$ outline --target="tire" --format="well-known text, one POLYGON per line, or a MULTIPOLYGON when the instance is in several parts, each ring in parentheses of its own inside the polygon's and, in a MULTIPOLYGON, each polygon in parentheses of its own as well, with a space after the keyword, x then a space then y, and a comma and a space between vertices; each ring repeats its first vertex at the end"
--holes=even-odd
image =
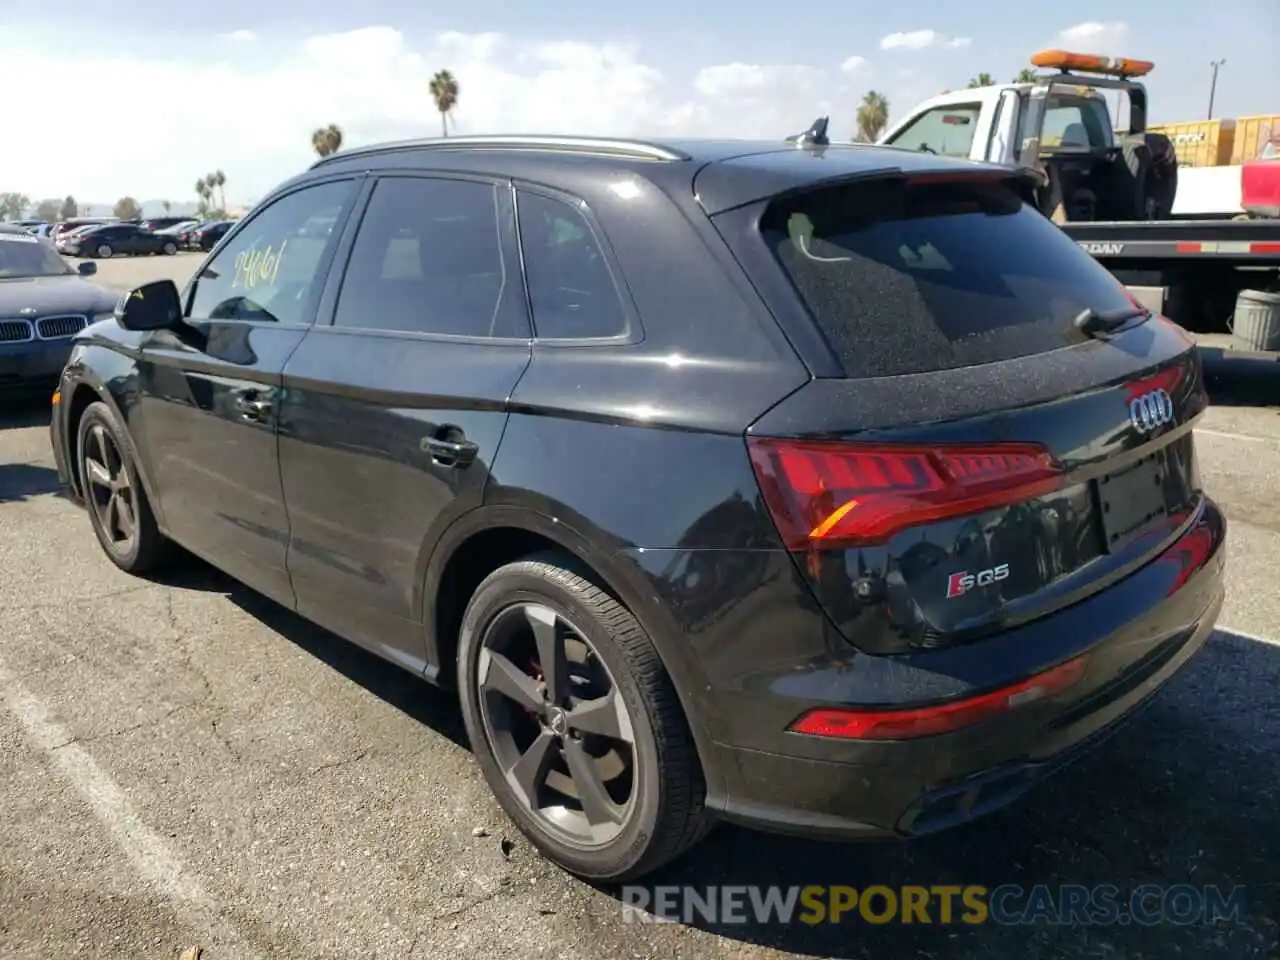
POLYGON ((1179 166, 1177 156, 1172 141, 1166 136, 1149 132, 1144 135, 1144 141, 1151 153, 1153 162, 1147 186, 1147 203, 1146 214, 1149 219, 1166 220, 1171 218, 1177 190, 1179 166))
MULTIPOLYGON (((459 639, 458 679, 466 731, 483 774, 507 815, 544 856, 577 876, 599 882, 620 882, 640 877, 683 853, 705 835, 715 821, 704 807, 705 783, 694 743, 673 686, 652 643, 629 611, 593 583, 565 567, 566 559, 554 554, 541 554, 498 568, 479 585, 466 608, 459 639), (533 638, 532 625, 552 619, 569 639, 564 642, 565 687, 585 696, 566 697, 565 704, 605 703, 589 686, 605 678, 622 710, 596 713, 633 737, 629 745, 618 739, 577 732, 575 710, 548 705, 540 719, 485 678, 510 676, 501 666, 517 664, 516 650, 543 650, 533 638), (611 776, 629 786, 625 802, 606 796, 617 823, 597 817, 594 826, 587 826, 586 804, 575 804, 550 784, 550 774, 543 774, 533 804, 516 784, 514 756, 525 762, 543 740, 549 744, 545 751, 559 767, 558 781, 584 796, 577 778, 567 776, 574 754, 593 758, 594 784, 606 784, 608 769, 623 769, 611 776), (521 748, 513 726, 499 733, 502 718, 513 718, 533 746, 521 748), (563 802, 542 807, 535 799, 544 793, 563 802), (531 629, 523 647, 515 642, 525 625, 531 629)), ((538 691, 537 666, 523 676, 538 691)))
MULTIPOLYGON (((172 545, 160 532, 136 467, 132 444, 111 408, 105 402, 97 401, 86 407, 79 424, 76 467, 85 504, 95 536, 107 557, 120 569, 133 574, 142 574, 155 568, 170 555, 172 545), (120 527, 114 523, 109 531, 104 499, 109 499, 109 489, 125 496, 133 523, 133 536, 123 542, 119 537, 120 527), (102 475, 90 462, 106 468, 112 482, 110 489, 102 484, 102 475), (106 437, 111 446, 104 451, 98 444, 98 436, 106 437)), ((120 517, 118 505, 115 517, 120 517)))
POLYGON ((177 245, 171 241, 167 241, 164 243, 163 250, 164 254, 168 256, 173 256, 177 254, 178 250, 177 245))
POLYGON ((101 244, 96 248, 95 253, 97 257, 107 259, 114 256, 114 250, 109 244, 101 244))

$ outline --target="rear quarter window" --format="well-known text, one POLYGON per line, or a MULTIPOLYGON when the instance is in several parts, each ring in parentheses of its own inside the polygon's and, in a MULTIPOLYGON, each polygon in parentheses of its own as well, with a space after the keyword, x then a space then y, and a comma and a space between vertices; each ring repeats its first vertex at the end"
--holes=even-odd
POLYGON ((916 182, 881 180, 818 189, 772 202, 761 219, 761 236, 850 377, 872 377, 936 371, 1033 355, 1085 341, 1072 322, 1086 307, 1104 311, 1132 305, 1123 287, 1048 220, 1005 185, 976 182, 916 182))

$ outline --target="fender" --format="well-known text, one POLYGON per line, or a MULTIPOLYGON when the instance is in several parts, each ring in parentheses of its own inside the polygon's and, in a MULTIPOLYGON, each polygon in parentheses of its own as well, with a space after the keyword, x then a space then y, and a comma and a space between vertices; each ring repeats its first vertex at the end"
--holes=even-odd
MULTIPOLYGON (((537 534, 555 543, 595 571, 644 627, 668 670, 693 735, 707 779, 708 803, 723 794, 713 737, 714 717, 707 712, 713 708, 698 695, 708 687, 702 668, 679 641, 677 628, 655 598, 643 575, 621 552, 600 551, 578 528, 585 521, 564 505, 547 503, 544 508, 555 508, 555 516, 519 504, 499 503, 479 506, 460 517, 442 534, 427 563, 423 583, 423 611, 428 680, 451 685, 453 680, 441 663, 440 648, 434 627, 437 611, 435 599, 444 569, 459 547, 476 534, 495 528, 515 528, 537 534)), ((508 489, 502 492, 509 496, 518 492, 508 489)))
MULTIPOLYGON (((108 383, 123 381, 130 373, 136 375, 137 350, 108 339, 97 338, 80 342, 86 348, 84 354, 66 367, 60 389, 69 401, 81 385, 90 388, 101 401, 107 404, 125 429, 124 441, 156 518, 158 527, 164 532, 166 526, 149 471, 149 460, 141 452, 134 432, 139 424, 130 422, 126 398, 109 387, 108 383), (118 376, 104 378, 98 367, 119 366, 118 376)), ((72 446, 67 411, 57 417, 58 428, 63 449, 68 459, 67 468, 73 489, 78 497, 84 497, 79 487, 78 467, 69 460, 72 446)))

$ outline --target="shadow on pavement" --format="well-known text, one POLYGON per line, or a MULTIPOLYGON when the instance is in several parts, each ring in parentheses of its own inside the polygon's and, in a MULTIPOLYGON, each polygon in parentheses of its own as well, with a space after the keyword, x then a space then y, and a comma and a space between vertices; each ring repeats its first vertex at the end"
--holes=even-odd
POLYGON ((38 496, 61 493, 62 487, 56 470, 36 464, 24 463, 20 464, 0 464, 0 502, 23 500, 38 496))
POLYGON ((50 410, 49 399, 52 387, 48 390, 24 389, 19 390, 11 388, 0 390, 0 430, 48 426, 50 419, 50 410))
POLYGON ((1201 353, 1206 385, 1213 403, 1228 406, 1280 406, 1280 362, 1273 360, 1266 361, 1250 357, 1231 357, 1229 350, 1212 352, 1202 349, 1201 353))
MULTIPOLYGON (((1219 631, 1202 655, 1143 712, 1096 751, 1058 773, 1010 808, 950 832, 908 843, 830 845, 722 828, 684 859, 645 881, 645 886, 670 885, 844 885, 862 889, 872 885, 1018 885, 1029 894, 1036 885, 1116 886, 1121 904, 1142 884, 1218 886, 1226 898, 1238 884, 1246 888, 1243 913, 1236 922, 1143 925, 1120 922, 1105 926, 1037 924, 1019 926, 940 924, 936 902, 930 924, 870 924, 853 912, 838 925, 693 923, 722 936, 811 956, 899 958, 965 956, 1024 958, 1079 957, 1271 957, 1279 931, 1277 865, 1280 861, 1280 817, 1275 816, 1275 774, 1280 746, 1280 715, 1273 706, 1280 683, 1280 647, 1219 631)), ((1015 895, 1008 903, 1024 909, 1028 897, 1015 895)))
POLYGON ((272 630, 387 703, 461 747, 470 750, 455 693, 432 687, 414 675, 316 625, 194 558, 190 558, 162 580, 163 585, 221 593, 272 630))
MULTIPOLYGON (((721 827, 685 857, 644 880, 643 887, 691 886, 705 896, 708 887, 743 886, 985 886, 1017 885, 1024 890, 1007 904, 1024 909, 1033 887, 1114 885, 1122 911, 1141 885, 1218 887, 1225 899, 1238 886, 1245 887, 1242 914, 1225 922, 1072 924, 1054 923, 966 925, 958 920, 943 924, 935 901, 928 924, 868 923, 854 910, 838 924, 789 921, 712 922, 693 912, 686 924, 738 942, 767 946, 803 956, 901 958, 968 956, 1030 960, 1067 957, 1271 958, 1280 930, 1276 863, 1280 863, 1280 818, 1275 815, 1276 770, 1280 767, 1280 713, 1273 704, 1280 685, 1280 646, 1219 630, 1200 656, 1127 726, 1097 749, 1023 796, 1014 806, 949 832, 908 843, 829 844, 721 827)), ((198 562, 166 580, 167 584, 222 592, 266 625, 434 732, 468 747, 455 694, 439 690, 301 618, 198 562)), ((605 887, 622 917, 629 892, 605 887)))

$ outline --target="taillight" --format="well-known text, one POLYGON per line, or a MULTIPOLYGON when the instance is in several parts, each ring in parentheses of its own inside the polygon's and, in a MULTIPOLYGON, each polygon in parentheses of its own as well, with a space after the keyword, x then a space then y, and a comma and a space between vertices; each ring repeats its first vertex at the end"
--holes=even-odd
POLYGON ((952 732, 1008 713, 1062 692, 1078 683, 1085 672, 1088 658, 1085 654, 1015 684, 977 696, 931 706, 893 710, 862 710, 854 708, 819 708, 807 712, 789 727, 792 732, 821 737, 866 740, 903 740, 952 732))
POLYGON ((1166 594, 1171 596, 1183 587, 1190 578, 1204 566, 1212 554, 1215 544, 1213 529, 1206 523, 1201 522, 1185 534, 1161 557, 1161 561, 1176 564, 1178 569, 1174 580, 1166 594))
POLYGON ((789 550, 882 543, 906 528, 977 513, 1031 499, 1061 489, 1063 478, 1061 467, 1044 447, 1030 443, 926 445, 869 444, 748 437, 749 454, 765 501, 789 550))
POLYGON ((1124 385, 1129 400, 1156 390, 1163 390, 1171 394, 1175 391, 1182 378, 1182 370, 1180 366, 1171 366, 1136 380, 1130 381, 1124 385))

